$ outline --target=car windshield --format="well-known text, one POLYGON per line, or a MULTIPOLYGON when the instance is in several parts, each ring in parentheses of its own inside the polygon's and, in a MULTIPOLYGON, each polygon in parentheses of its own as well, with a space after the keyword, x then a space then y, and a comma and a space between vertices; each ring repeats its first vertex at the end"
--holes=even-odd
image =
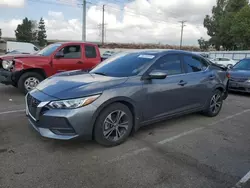
POLYGON ((37 53, 38 55, 45 56, 50 56, 56 49, 62 45, 63 44, 57 43, 56 44, 52 44, 46 47, 37 53))
POLYGON ((250 60, 246 59, 244 59, 240 61, 236 64, 235 65, 232 69, 245 70, 250 70, 250 60))
POLYGON ((119 77, 123 77, 134 76, 138 74, 151 62, 156 58, 156 56, 151 54, 141 53, 120 53, 111 57, 104 61, 92 70, 90 73, 99 74, 108 76, 119 77))

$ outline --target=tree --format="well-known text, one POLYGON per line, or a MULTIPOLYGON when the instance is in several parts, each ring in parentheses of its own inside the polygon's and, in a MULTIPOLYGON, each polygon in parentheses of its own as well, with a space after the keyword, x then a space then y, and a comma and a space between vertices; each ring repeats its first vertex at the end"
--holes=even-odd
POLYGON ((233 21, 235 16, 242 8, 248 4, 248 0, 217 0, 217 4, 212 9, 212 16, 206 15, 206 16, 203 23, 205 28, 207 28, 207 34, 211 37, 210 41, 213 46, 218 50, 219 50, 221 46, 225 49, 227 50, 231 50, 237 48, 234 44, 235 40, 234 41, 234 37, 231 32, 231 28, 233 24, 232 21, 233 21))
POLYGON ((208 50, 210 45, 209 41, 206 41, 204 38, 200 37, 202 38, 198 39, 198 43, 200 47, 201 50, 203 51, 207 51, 208 50))
POLYGON ((0 27, 0 40, 2 36, 2 29, 0 27))
POLYGON ((42 17, 39 22, 38 29, 38 36, 37 38, 39 46, 43 47, 45 46, 47 42, 46 39, 47 37, 46 32, 45 23, 42 17))
POLYGON ((219 31, 220 21, 221 18, 224 13, 225 8, 226 4, 226 0, 217 0, 217 2, 216 6, 213 6, 212 11, 212 16, 207 15, 205 16, 203 24, 206 29, 207 27, 207 34, 211 37, 210 41, 213 46, 218 50, 220 49, 221 43, 218 36, 219 31))
POLYGON ((36 22, 28 19, 29 18, 25 17, 22 22, 23 23, 18 25, 16 31, 15 29, 16 40, 20 42, 29 42, 36 41, 36 22))
POLYGON ((230 31, 234 37, 234 40, 236 45, 238 49, 243 50, 249 49, 250 45, 250 6, 248 5, 247 5, 239 11, 235 16, 232 22, 232 26, 230 31))

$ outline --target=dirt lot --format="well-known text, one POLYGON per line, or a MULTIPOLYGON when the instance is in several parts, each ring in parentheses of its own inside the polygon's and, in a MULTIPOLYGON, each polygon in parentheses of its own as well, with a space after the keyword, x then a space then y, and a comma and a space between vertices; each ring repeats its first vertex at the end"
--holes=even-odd
POLYGON ((225 102, 220 115, 214 118, 208 118, 198 114, 194 114, 152 125, 140 130, 124 144, 113 148, 106 148, 98 145, 92 141, 87 142, 82 140, 66 141, 59 141, 42 138, 30 127, 24 113, 24 96, 14 88, 0 85, 0 184, 0 188, 86 188, 98 187, 117 188, 133 188, 137 187, 154 188, 233 188, 238 182, 238 187, 250 187, 249 181, 244 185, 239 183, 248 179, 250 168, 250 99, 250 95, 230 94, 225 102))

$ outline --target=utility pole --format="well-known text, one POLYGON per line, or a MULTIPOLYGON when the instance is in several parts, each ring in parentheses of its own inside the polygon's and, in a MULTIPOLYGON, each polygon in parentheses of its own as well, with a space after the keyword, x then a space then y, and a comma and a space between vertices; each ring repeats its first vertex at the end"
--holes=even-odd
POLYGON ((85 42, 86 42, 86 0, 83 0, 83 14, 82 29, 82 41, 85 42))
POLYGON ((102 12, 102 45, 104 45, 104 40, 105 34, 104 36, 105 31, 105 27, 104 29, 105 25, 105 16, 104 18, 105 14, 104 16, 105 10, 105 5, 103 5, 102 12))
MULTIPOLYGON (((102 43, 103 39, 102 41, 103 37, 102 38, 103 30, 103 26, 102 28, 103 24, 98 24, 98 26, 97 26, 99 31, 100 43, 102 43)), ((104 44, 106 40, 106 28, 107 24, 104 24, 104 44)))
POLYGON ((187 21, 180 21, 181 25, 181 33, 180 46, 180 50, 182 47, 183 33, 183 29, 186 25, 183 24, 187 21))

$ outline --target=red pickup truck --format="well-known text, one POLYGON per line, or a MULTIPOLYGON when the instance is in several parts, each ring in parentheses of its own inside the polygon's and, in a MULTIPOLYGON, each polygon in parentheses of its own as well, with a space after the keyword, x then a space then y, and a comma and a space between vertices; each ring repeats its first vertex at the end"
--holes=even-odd
POLYGON ((89 43, 79 42, 62 42, 60 43, 55 43, 48 46, 43 49, 35 54, 29 54, 23 55, 19 54, 13 54, 0 56, 0 83, 7 85, 12 85, 19 88, 23 93, 27 93, 29 91, 33 89, 43 80, 48 77, 60 72, 81 69, 86 71, 90 70, 94 67, 101 62, 101 57, 99 49, 97 45, 89 43))

